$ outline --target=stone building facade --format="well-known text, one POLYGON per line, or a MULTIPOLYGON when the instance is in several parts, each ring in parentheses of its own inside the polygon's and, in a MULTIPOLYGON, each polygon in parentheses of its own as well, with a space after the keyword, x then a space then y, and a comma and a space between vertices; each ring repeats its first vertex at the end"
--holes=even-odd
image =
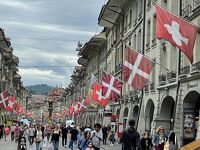
MULTIPOLYGON (((182 53, 168 42, 164 40, 158 40, 156 37, 156 14, 155 5, 158 4, 176 14, 198 26, 200 25, 200 5, 199 0, 193 0, 189 1, 185 0, 177 0, 179 1, 170 0, 108 0, 107 4, 103 6, 98 19, 98 24, 104 27, 105 37, 106 35, 105 54, 105 63, 104 70, 120 79, 123 79, 122 68, 126 49, 130 47, 143 54, 154 62, 154 66, 149 79, 142 91, 138 91, 126 84, 123 87, 121 96, 118 102, 109 101, 109 111, 117 118, 113 121, 107 119, 105 115, 106 112, 104 108, 102 123, 106 123, 115 126, 117 131, 119 123, 123 123, 124 128, 128 127, 127 121, 131 119, 135 119, 137 129, 141 134, 145 131, 149 131, 153 134, 158 126, 163 126, 166 131, 175 130, 180 145, 184 145, 200 137, 199 128, 200 104, 199 100, 200 92, 199 84, 200 80, 199 69, 200 53, 199 49, 200 45, 199 34, 198 32, 194 50, 194 63, 190 65, 190 63, 183 53, 182 53)), ((97 59, 94 62, 90 60, 91 50, 86 53, 79 58, 78 62, 82 59, 84 63, 79 63, 84 66, 86 70, 86 74, 84 75, 84 79, 89 80, 85 76, 90 76, 93 72, 98 78, 99 82, 101 75, 98 69, 89 72, 88 70, 90 65, 96 65, 97 59)), ((87 44, 81 48, 80 54, 81 55, 84 49, 87 44)), ((98 107, 96 111, 93 115, 98 114, 98 107)), ((83 115, 87 114, 89 110, 82 114, 83 115)), ((95 59, 94 55, 92 58, 95 59)))

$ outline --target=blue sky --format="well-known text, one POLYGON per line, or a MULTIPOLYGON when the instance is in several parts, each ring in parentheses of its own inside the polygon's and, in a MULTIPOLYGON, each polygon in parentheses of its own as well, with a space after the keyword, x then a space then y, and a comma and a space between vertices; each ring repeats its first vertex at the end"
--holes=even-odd
POLYGON ((36 67, 39 66, 73 66, 77 65, 77 52, 75 51, 78 41, 86 42, 93 36, 103 29, 97 25, 99 14, 102 6, 107 0, 0 0, 0 27, 5 30, 5 35, 11 38, 11 43, 14 50, 14 54, 18 56, 20 61, 19 73, 22 77, 22 80, 25 86, 37 84, 48 84, 54 86, 63 86, 65 87, 69 84, 71 75, 74 67, 36 67), (26 67, 28 66, 37 66, 35 67, 26 67))

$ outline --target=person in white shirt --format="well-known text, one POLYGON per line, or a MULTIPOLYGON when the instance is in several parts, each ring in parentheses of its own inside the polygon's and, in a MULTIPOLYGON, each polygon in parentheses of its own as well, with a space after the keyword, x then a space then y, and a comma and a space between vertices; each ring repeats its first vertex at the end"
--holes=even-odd
POLYGON ((100 150, 100 142, 102 141, 103 137, 101 127, 102 126, 98 123, 94 125, 95 129, 95 130, 91 132, 91 137, 94 148, 94 150, 100 150))
POLYGON ((41 150, 42 146, 42 142, 43 138, 41 137, 43 137, 41 127, 42 126, 38 125, 36 130, 35 133, 35 139, 34 139, 36 143, 36 150, 41 150))
POLYGON ((14 136, 15 124, 13 122, 13 126, 12 124, 10 131, 11 131, 11 141, 14 141, 14 136))
POLYGON ((35 129, 32 125, 29 129, 29 135, 30 137, 29 141, 30 145, 32 145, 34 140, 35 129))

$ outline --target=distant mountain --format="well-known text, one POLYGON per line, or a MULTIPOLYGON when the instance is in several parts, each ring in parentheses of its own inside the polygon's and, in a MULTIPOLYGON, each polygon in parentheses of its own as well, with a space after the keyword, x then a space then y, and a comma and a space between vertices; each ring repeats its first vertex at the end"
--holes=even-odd
POLYGON ((43 84, 39 85, 33 85, 25 87, 29 90, 29 91, 31 94, 36 95, 45 95, 53 89, 55 87, 50 86, 46 84, 43 84))

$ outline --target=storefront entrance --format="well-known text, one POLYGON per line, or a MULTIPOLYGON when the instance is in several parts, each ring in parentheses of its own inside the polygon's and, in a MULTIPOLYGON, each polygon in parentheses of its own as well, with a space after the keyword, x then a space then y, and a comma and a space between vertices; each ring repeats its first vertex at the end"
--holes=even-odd
POLYGON ((190 91, 185 97, 183 103, 183 135, 183 139, 182 144, 185 145, 195 140, 198 135, 199 120, 200 102, 200 95, 199 93, 195 91, 190 91))

